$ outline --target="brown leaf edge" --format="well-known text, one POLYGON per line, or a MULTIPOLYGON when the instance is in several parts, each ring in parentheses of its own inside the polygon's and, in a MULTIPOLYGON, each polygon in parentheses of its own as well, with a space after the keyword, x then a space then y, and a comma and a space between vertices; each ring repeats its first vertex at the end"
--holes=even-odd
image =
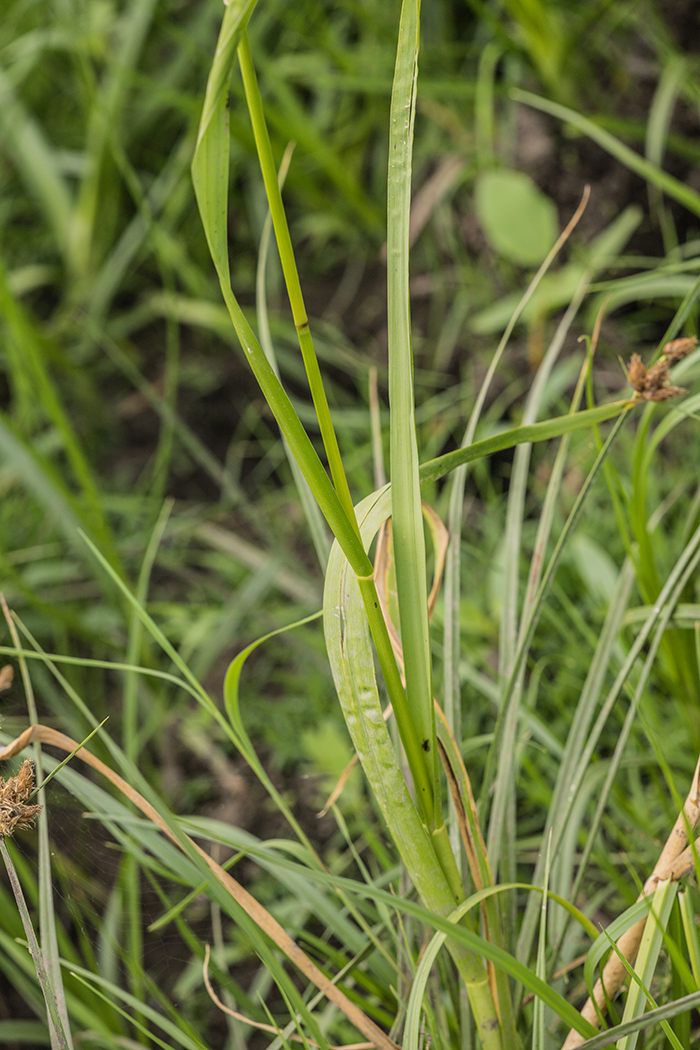
MULTIPOLYGON (((219 882, 287 957, 357 1029, 377 1050, 398 1050, 397 1045, 355 1004, 322 973, 273 917, 254 897, 195 842, 188 836, 184 835, 192 849, 200 855, 219 882)), ((114 771, 84 748, 77 751, 77 756, 105 777, 176 845, 184 851, 183 846, 154 808, 134 789, 114 771)), ((14 757, 30 744, 36 742, 57 747, 67 752, 74 751, 81 746, 63 733, 36 723, 0 751, 0 761, 14 757)))

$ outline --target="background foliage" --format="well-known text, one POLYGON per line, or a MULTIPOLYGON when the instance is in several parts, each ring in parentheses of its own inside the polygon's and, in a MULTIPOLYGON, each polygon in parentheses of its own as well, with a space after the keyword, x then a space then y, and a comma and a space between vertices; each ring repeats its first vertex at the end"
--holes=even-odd
MULTIPOLYGON (((324 960, 339 968, 355 943, 348 928, 324 924, 255 854, 250 833, 267 840, 288 834, 288 825, 218 725, 175 683, 159 676, 174 668, 78 532, 86 532, 212 696, 219 698, 228 661, 249 642, 320 609, 323 582, 317 556, 275 426, 241 355, 220 296, 194 199, 189 168, 221 15, 220 3, 6 0, 0 29, 0 579, 6 600, 43 651, 61 655, 61 683, 40 660, 30 664, 40 719, 81 741, 90 730, 79 697, 177 814, 219 819, 236 829, 220 856, 239 848, 242 878, 324 960)), ((585 353, 577 337, 591 332, 604 295, 610 296, 592 373, 597 401, 624 396, 627 381, 617 359, 638 350, 648 361, 683 301, 683 332, 697 332, 698 223, 698 55, 687 46, 698 17, 692 4, 451 3, 424 4, 413 182, 411 290, 420 460, 427 460, 458 445, 489 359, 527 282, 590 183, 591 201, 563 256, 544 279, 513 334, 486 401, 479 438, 524 421, 528 392, 563 311, 589 266, 595 280, 539 397, 543 416, 566 414, 585 353), (571 109, 680 182, 687 194, 632 169, 623 152, 602 148, 587 129, 514 99, 516 88, 571 109)), ((350 488, 356 501, 378 486, 371 426, 371 368, 376 368, 380 419, 386 424, 386 168, 398 9, 374 0, 259 4, 248 30, 276 161, 295 143, 283 192, 293 241, 350 488)), ((530 877, 572 718, 629 555, 631 600, 601 677, 608 688, 699 520, 693 401, 684 422, 665 405, 624 428, 561 562, 527 662, 521 729, 513 745, 519 771, 513 876, 530 877)), ((207 1046, 241 1045, 249 1030, 226 1025, 203 991, 200 962, 213 922, 219 979, 229 967, 239 1010, 266 1021, 261 996, 276 1014, 284 1008, 267 972, 251 959, 248 935, 198 897, 169 924, 148 929, 181 896, 134 838, 123 813, 103 827, 79 814, 112 805, 103 789, 68 770, 48 788, 60 952, 133 996, 131 1017, 153 1029, 152 1009, 207 1046)), ((583 783, 568 851, 593 850, 578 903, 598 922, 631 906, 685 795, 700 741, 695 579, 677 595, 684 613, 662 641, 595 838, 586 835, 629 708, 616 702, 583 783)), ((357 773, 345 790, 336 819, 314 815, 351 754, 317 621, 274 637, 249 657, 242 682, 241 715, 277 790, 336 875, 366 869, 379 887, 395 875, 395 856, 357 773)), ((535 445, 517 542, 505 516, 514 468, 512 451, 476 463, 468 479, 464 514, 459 675, 462 750, 478 794, 493 737, 508 558, 526 569, 555 454, 535 445)), ((232 285, 257 330, 264 324, 255 285, 267 207, 240 79, 230 81, 231 181, 228 235, 232 285)), ((42 1003, 14 942, 22 930, 3 890, 0 1038, 10 1045, 47 1043, 42 1003)), ((266 268, 268 319, 281 375, 305 425, 315 427, 276 255, 266 268)), ((101 1046, 137 1036, 138 1028, 71 978, 70 1009, 101 1046)), ((595 435, 573 437, 554 516, 560 528, 590 467, 595 435)), ((397 1004, 379 951, 365 979, 378 1023, 390 1025, 397 1004)), ((18 677, 2 704, 3 741, 23 730, 29 714, 18 677)), ((12 850, 30 901, 38 898, 31 835, 21 834, 12 850)), ((448 488, 437 483, 426 495, 444 521, 448 516, 448 488)), ((444 613, 437 604, 431 644, 441 656, 444 613)), ((456 1032, 459 1003, 436 1001, 456 1032)), ((693 359, 682 384, 692 387, 693 359)))

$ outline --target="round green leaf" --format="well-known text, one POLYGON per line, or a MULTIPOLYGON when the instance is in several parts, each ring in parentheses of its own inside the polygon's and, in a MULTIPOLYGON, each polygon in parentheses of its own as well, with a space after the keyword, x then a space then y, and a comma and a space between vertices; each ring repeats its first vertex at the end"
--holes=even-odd
POLYGON ((482 174, 477 181, 475 201, 477 214, 485 235, 493 248, 501 255, 521 265, 535 265, 541 262, 554 243, 558 232, 557 213, 554 203, 539 190, 528 176, 520 172, 505 170, 496 170, 482 174))

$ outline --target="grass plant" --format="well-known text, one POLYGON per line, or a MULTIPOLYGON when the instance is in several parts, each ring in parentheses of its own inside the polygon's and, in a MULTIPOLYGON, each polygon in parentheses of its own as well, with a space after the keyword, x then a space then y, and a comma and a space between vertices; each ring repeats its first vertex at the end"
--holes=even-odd
POLYGON ((628 146, 611 113, 592 119, 583 71, 613 16, 606 4, 475 4, 463 24, 448 4, 341 5, 332 13, 312 0, 287 8, 244 0, 189 9, 157 4, 89 5, 87 24, 68 0, 45 23, 35 6, 14 0, 0 38, 5 243, 0 260, 0 315, 8 409, 0 414, 0 566, 7 594, 4 693, 18 668, 27 714, 3 717, 1 760, 31 755, 41 787, 35 807, 27 762, 0 783, 0 847, 13 894, 0 886, 1 1045, 128 1047, 367 1046, 520 1048, 694 1045, 700 991, 695 834, 698 821, 700 500, 692 448, 697 415, 698 242, 678 235, 679 217, 700 215, 698 192, 663 167, 666 154, 693 153, 672 131, 675 106, 696 95, 692 67, 659 31, 659 76, 646 127, 627 127, 628 146), (643 218, 638 206, 607 219, 593 244, 574 246, 589 191, 554 244, 555 208, 524 174, 508 170, 509 118, 515 104, 541 111, 600 146, 647 185, 665 256, 638 260, 621 254, 643 218), (377 368, 336 323, 385 237, 388 366, 377 368), (298 772, 306 731, 333 770, 332 830, 319 837, 297 792, 282 786, 285 761, 298 772), (223 449, 212 452, 181 405, 213 405, 226 375, 219 343, 237 345, 255 382, 237 371, 223 449), (450 195, 468 183, 499 273, 488 277, 455 242, 450 195), (45 94, 46 120, 33 107, 44 61, 79 84, 75 114, 49 133, 60 100, 45 94), (343 245, 353 247, 324 319, 304 299, 325 267, 343 260, 343 245), (498 193, 522 194, 535 225, 502 230, 498 193), (149 459, 129 433, 126 453, 111 453, 116 428, 137 430, 143 411, 153 411, 149 459), (625 331, 624 372, 598 364, 609 331, 625 331), (464 24, 472 35, 473 78, 450 76, 464 24), (436 261, 430 312, 421 315, 413 272, 436 261), (417 181, 428 186, 436 239, 419 235, 417 181), (436 143, 465 155, 430 181, 436 143), (466 327, 474 373, 459 373, 457 345, 466 327), (215 493, 208 512, 189 494, 203 485, 215 493), (494 331, 504 333, 486 364, 479 349, 494 331), (463 105, 473 108, 473 136, 456 116, 463 105), (255 805, 267 825, 246 824, 245 807, 255 805), (453 297, 445 274, 451 267, 465 285, 453 297), (215 778, 219 805, 204 811, 215 778), (620 1013, 609 1001, 628 984, 620 1013), (363 773, 351 789, 353 753, 363 773))

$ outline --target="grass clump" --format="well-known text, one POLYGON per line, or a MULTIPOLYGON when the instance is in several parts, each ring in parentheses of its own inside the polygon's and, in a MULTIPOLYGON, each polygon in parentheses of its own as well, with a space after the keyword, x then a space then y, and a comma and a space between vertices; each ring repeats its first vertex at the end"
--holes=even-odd
MULTIPOLYGON (((7 412, 1 414, 3 573, 11 606, 3 652, 19 669, 29 717, 4 719, 3 761, 26 751, 51 783, 30 809, 30 760, 1 780, 2 850, 18 912, 4 892, 0 965, 24 1016, 0 1016, 0 1041, 65 1047, 319 1045, 531 1047, 693 1045, 692 1012, 700 1001, 694 830, 698 822, 698 590, 700 507, 690 433, 696 422, 698 255, 692 228, 700 196, 662 161, 692 154, 692 143, 672 131, 674 104, 695 96, 690 69, 658 26, 659 84, 652 94, 643 155, 584 112, 604 101, 588 81, 611 16, 605 5, 477 7, 462 23, 447 5, 325 9, 311 0, 289 11, 233 0, 223 10, 93 5, 83 28, 67 3, 53 25, 16 0, 2 41, 8 231, 35 200, 25 242, 9 237, 0 278, 7 412), (576 201, 553 200, 519 164, 513 125, 524 112, 549 114, 646 180, 664 256, 622 254, 645 221, 635 200, 575 243, 594 203, 580 178, 576 201), (53 51, 80 83, 79 105, 51 136, 32 111, 39 59, 53 51), (342 330, 353 302, 372 315, 386 272, 387 316, 353 339, 342 330), (325 801, 300 778, 302 764, 338 780, 320 825, 310 816, 325 801), (11 834, 38 816, 36 865, 11 834), (231 369, 220 342, 239 344, 253 377, 231 369), (343 272, 327 304, 323 262, 343 272), (474 199, 467 216, 457 203, 464 187, 474 199), (187 186, 189 161, 203 238, 187 186), (306 304, 303 262, 318 311, 306 304), (473 77, 454 77, 466 55, 473 77), (611 1000, 627 985, 621 1013, 611 1000)), ((642 19, 613 39, 651 47, 642 19)))

